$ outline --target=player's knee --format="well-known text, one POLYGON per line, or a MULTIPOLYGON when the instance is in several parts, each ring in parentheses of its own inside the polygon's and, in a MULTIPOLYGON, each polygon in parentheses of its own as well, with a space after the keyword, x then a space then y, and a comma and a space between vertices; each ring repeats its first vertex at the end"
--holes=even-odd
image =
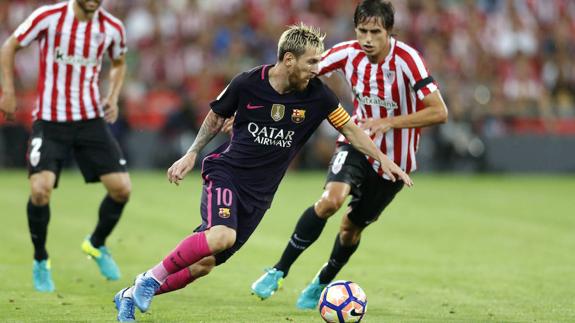
POLYGON ((191 266, 190 269, 192 276, 196 278, 202 277, 208 275, 216 265, 215 258, 213 257, 206 257, 199 262, 191 266))
POLYGON ((227 234, 221 234, 219 239, 214 243, 210 245, 210 250, 215 253, 231 248, 235 242, 235 234, 231 234, 225 233, 227 234))
POLYGON ((341 207, 345 200, 345 197, 341 198, 341 197, 329 194, 324 194, 320 200, 316 204, 315 210, 319 217, 324 219, 329 217, 336 213, 341 207))
POLYGON ((52 188, 50 184, 45 181, 41 180, 36 180, 31 182, 31 200, 33 205, 39 206, 43 206, 48 204, 51 196, 52 188))
POLYGON ((214 254, 228 249, 233 246, 236 240, 236 231, 228 227, 222 225, 218 225, 211 228, 206 233, 209 248, 214 254))
POLYGON ((347 246, 351 246, 355 245, 360 242, 359 241, 361 237, 361 232, 360 230, 356 230, 352 228, 344 226, 343 225, 340 229, 340 233, 339 234, 342 245, 347 246))
POLYGON ((101 176, 100 179, 106 188, 109 196, 115 201, 121 203, 127 202, 130 196, 132 187, 129 175, 126 173, 112 173, 101 176))
POLYGON ((109 190, 109 194, 112 199, 118 202, 127 202, 129 199, 131 192, 131 182, 127 182, 122 184, 109 190))
POLYGON ((205 276, 209 274, 213 268, 215 266, 199 266, 193 271, 192 276, 197 278, 205 276))

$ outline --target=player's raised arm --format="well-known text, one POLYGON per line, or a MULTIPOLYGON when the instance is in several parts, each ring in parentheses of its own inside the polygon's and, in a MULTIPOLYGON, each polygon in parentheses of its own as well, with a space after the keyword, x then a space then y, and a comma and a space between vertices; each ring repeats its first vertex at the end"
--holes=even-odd
POLYGON ((215 135, 219 133, 224 123, 226 118, 217 114, 210 110, 203 122, 193 143, 184 156, 174 163, 167 171, 168 180, 172 183, 178 184, 184 178, 187 173, 193 169, 197 155, 215 135))
POLYGON ((332 125, 342 133, 357 150, 379 161, 383 171, 392 181, 396 180, 395 174, 408 186, 411 187, 413 183, 410 177, 398 166, 380 151, 369 137, 353 122, 345 110, 340 106, 329 115, 328 119, 332 125))
POLYGON ((20 49, 21 47, 17 39, 13 35, 4 42, 0 52, 0 57, 1 81, 2 96, 0 99, 0 111, 4 113, 7 120, 13 119, 13 114, 16 110, 17 103, 16 100, 14 82, 14 63, 16 51, 20 49))

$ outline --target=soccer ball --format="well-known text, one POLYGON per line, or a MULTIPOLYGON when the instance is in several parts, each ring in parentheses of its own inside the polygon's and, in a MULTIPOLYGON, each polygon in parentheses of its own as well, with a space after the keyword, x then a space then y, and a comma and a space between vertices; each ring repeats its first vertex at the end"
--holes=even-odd
POLYGON ((355 322, 360 322, 367 310, 367 298, 365 293, 359 285, 350 281, 339 280, 331 283, 323 290, 318 303, 318 308, 321 316, 325 322, 332 323, 355 322))

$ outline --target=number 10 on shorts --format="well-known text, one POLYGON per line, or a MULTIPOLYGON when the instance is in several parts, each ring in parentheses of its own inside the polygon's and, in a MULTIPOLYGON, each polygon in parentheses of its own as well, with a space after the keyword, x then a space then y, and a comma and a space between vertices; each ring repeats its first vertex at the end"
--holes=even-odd
POLYGON ((231 190, 227 188, 223 188, 217 187, 219 188, 215 188, 217 200, 217 205, 223 205, 227 207, 231 206, 233 202, 233 195, 231 190))

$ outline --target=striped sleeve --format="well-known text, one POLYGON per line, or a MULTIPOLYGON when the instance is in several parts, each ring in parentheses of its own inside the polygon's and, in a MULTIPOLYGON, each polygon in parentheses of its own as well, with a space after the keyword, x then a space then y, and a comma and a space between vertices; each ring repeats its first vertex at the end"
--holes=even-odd
POLYGON ((51 15, 58 12, 62 10, 61 6, 56 7, 54 6, 43 6, 34 11, 24 22, 20 24, 13 34, 13 35, 18 41, 21 46, 24 47, 28 46, 33 41, 44 31, 48 29, 50 19, 48 19, 51 15))
POLYGON ((328 115, 328 120, 333 127, 337 129, 341 129, 350 119, 350 116, 344 108, 340 105, 338 107, 328 115))
POLYGON ((417 95, 418 99, 422 100, 424 97, 438 89, 437 83, 429 73, 424 61, 418 52, 414 49, 407 45, 403 44, 397 46, 397 52, 399 56, 399 62, 409 79, 411 87, 413 88, 417 95))
POLYGON ((103 11, 102 13, 104 16, 106 24, 110 27, 112 40, 108 49, 109 54, 111 59, 118 59, 127 52, 126 39, 126 34, 124 26, 122 22, 108 13, 103 11))
POLYGON ((319 75, 326 75, 328 78, 332 72, 338 69, 343 69, 345 66, 347 61, 348 53, 347 49, 352 46, 352 42, 345 42, 336 45, 323 53, 319 66, 319 75))

